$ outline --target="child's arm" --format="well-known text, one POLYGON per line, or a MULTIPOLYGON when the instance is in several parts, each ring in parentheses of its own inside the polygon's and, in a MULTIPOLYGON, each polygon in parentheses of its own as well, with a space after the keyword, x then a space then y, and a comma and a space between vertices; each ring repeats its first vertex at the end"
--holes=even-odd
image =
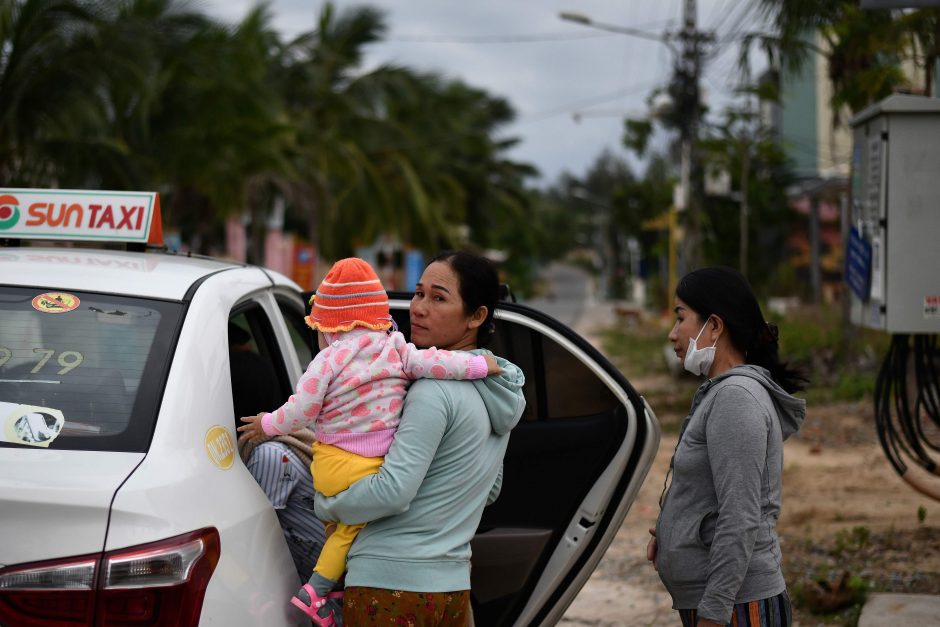
POLYGON ((408 379, 424 378, 443 379, 480 379, 492 374, 499 374, 501 371, 493 355, 475 355, 463 352, 442 350, 434 348, 419 349, 413 344, 405 342, 404 337, 399 334, 394 340, 394 347, 401 357, 403 372, 408 379))
POLYGON ((265 414, 261 419, 261 427, 266 435, 284 435, 295 432, 314 423, 320 414, 329 384, 333 377, 332 361, 329 357, 333 354, 330 346, 319 352, 299 380, 294 394, 279 408, 273 412, 265 414))

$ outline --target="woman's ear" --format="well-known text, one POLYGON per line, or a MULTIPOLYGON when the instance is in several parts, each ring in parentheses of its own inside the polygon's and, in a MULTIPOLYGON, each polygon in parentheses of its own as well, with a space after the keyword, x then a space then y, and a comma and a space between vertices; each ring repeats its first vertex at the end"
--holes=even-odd
POLYGON ((471 314, 469 322, 469 328, 473 329, 481 326, 486 319, 489 312, 486 306, 481 305, 471 314))
POLYGON ((709 319, 708 324, 712 331, 714 337, 719 337, 723 335, 724 327, 725 326, 723 320, 718 316, 713 314, 709 319))

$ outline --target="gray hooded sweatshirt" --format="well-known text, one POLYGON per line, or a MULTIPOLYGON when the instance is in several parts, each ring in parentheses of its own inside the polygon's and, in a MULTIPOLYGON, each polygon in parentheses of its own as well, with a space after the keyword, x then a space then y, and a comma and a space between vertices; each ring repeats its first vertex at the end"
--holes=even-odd
POLYGON ((672 462, 673 480, 665 496, 657 526, 657 564, 659 575, 671 595, 674 609, 697 609, 700 617, 724 624, 730 620, 733 604, 772 597, 785 591, 779 542, 775 529, 781 506, 781 479, 783 464, 783 441, 798 430, 805 415, 805 401, 789 395, 772 380, 768 371, 755 365, 741 365, 701 384, 693 399, 691 410, 684 422, 672 462))

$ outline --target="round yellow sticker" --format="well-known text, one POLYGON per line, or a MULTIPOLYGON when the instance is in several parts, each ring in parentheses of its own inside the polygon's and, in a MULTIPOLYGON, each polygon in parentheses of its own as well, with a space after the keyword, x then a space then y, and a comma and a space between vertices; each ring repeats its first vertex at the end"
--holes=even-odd
POLYGON ((78 308, 80 304, 80 299, 76 296, 72 294, 57 292, 50 292, 36 296, 32 301, 33 308, 40 312, 49 313, 66 313, 74 310, 78 308))
POLYGON ((235 443, 228 429, 217 425, 208 430, 205 437, 205 448, 210 461, 215 465, 221 469, 226 470, 232 467, 235 455, 235 443))

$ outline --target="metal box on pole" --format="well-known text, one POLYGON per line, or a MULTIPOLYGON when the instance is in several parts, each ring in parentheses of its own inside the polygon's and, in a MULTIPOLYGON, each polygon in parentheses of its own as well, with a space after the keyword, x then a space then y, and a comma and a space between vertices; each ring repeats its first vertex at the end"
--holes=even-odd
POLYGON ((850 229, 846 249, 845 278, 851 293, 851 313, 853 323, 897 334, 940 333, 940 99, 906 95, 893 95, 862 111, 851 120, 854 139, 851 182, 850 229))

